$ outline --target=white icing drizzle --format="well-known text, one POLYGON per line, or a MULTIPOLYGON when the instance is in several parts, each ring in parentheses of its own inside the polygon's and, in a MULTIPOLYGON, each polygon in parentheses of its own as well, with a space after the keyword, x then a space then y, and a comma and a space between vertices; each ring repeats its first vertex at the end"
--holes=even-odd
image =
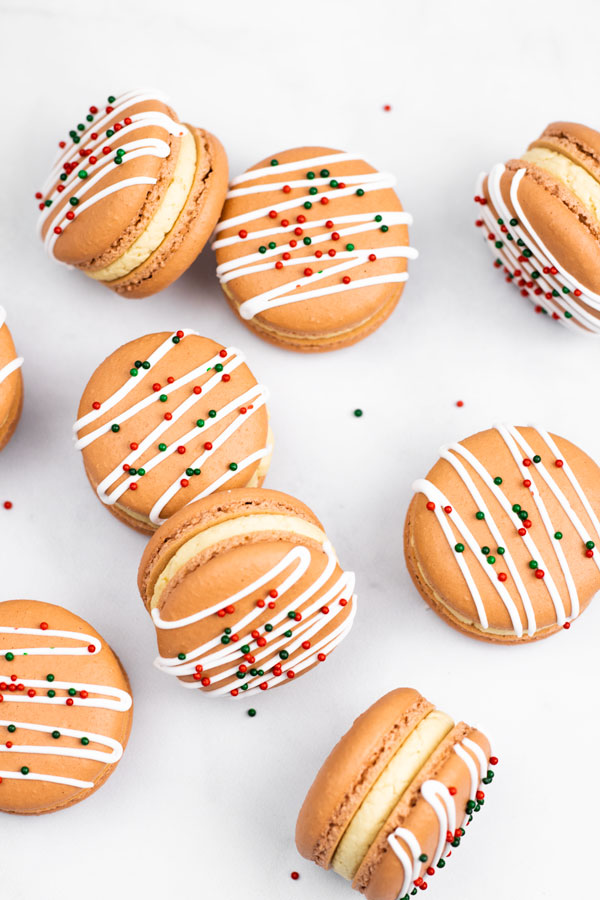
MULTIPOLYGON (((438 839, 435 853, 427 865, 434 866, 442 859, 446 850, 448 832, 454 834, 456 827, 456 804, 446 785, 436 779, 428 779, 421 786, 420 795, 430 806, 438 820, 438 839)), ((387 841, 403 868, 403 881, 397 900, 403 900, 409 893, 412 884, 418 879, 422 864, 419 858, 423 852, 419 841, 408 827, 398 827, 388 835, 387 841)), ((481 747, 469 738, 465 738, 453 746, 453 750, 465 764, 469 773, 470 783, 469 800, 475 800, 481 779, 487 770, 487 759, 481 747), (477 761, 477 766, 473 757, 465 748, 471 751, 477 761)), ((465 814, 463 821, 463 827, 469 815, 465 814)))
POLYGON ((133 185, 155 185, 158 179, 147 176, 124 177, 100 190, 85 201, 73 206, 68 202, 60 211, 56 208, 63 200, 77 197, 79 201, 107 176, 114 172, 116 161, 122 157, 121 168, 126 169, 126 163, 138 158, 148 157, 165 158, 170 155, 170 146, 167 141, 152 137, 123 141, 123 137, 128 137, 143 129, 150 127, 161 127, 170 135, 183 136, 189 129, 159 110, 147 110, 124 117, 132 119, 130 124, 124 124, 111 138, 105 134, 111 123, 120 123, 120 117, 136 104, 152 101, 168 102, 160 92, 139 90, 127 92, 116 98, 112 110, 86 126, 85 130, 79 133, 80 142, 76 144, 67 139, 67 147, 61 152, 41 192, 45 202, 50 201, 52 205, 43 207, 38 219, 38 233, 47 225, 47 230, 44 242, 47 251, 52 255, 56 242, 67 226, 86 210, 103 198, 133 185), (59 180, 65 163, 76 162, 75 167, 67 175, 64 181, 59 180), (119 146, 107 154, 103 153, 103 147, 109 146, 111 141, 119 142, 119 146), (89 174, 82 180, 77 173, 83 170, 89 174), (94 157, 97 161, 91 165, 89 157, 94 157), (84 157, 79 156, 82 149, 87 153, 84 157), (67 212, 74 214, 70 219, 66 217, 67 212), (93 140, 91 134, 99 135, 93 140), (55 227, 61 230, 57 235, 55 227))
MULTIPOLYGON (((248 320, 267 309, 354 289, 389 283, 401 283, 407 280, 408 273, 392 273, 353 280, 346 284, 342 281, 321 289, 297 291, 308 285, 350 270, 367 262, 373 253, 378 259, 397 258, 415 259, 419 254, 413 247, 395 246, 336 251, 336 260, 343 260, 338 264, 328 265, 312 274, 287 281, 270 290, 258 294, 241 304, 238 311, 241 317, 248 320)), ((265 176, 299 170, 337 162, 356 161, 359 157, 344 153, 333 153, 280 165, 251 170, 232 180, 228 198, 280 190, 286 186, 293 188, 305 188, 329 185, 330 178, 319 177, 267 183, 238 188, 234 186, 265 176)), ((294 256, 295 248, 287 243, 267 249, 265 253, 253 252, 220 264, 217 268, 217 274, 222 284, 238 278, 274 268, 268 260, 290 250, 290 260, 282 260, 282 269, 304 263, 321 264, 330 262, 328 258, 319 259, 314 256, 294 256)), ((374 230, 386 225, 412 224, 412 217, 408 213, 396 211, 380 211, 381 221, 375 221, 376 212, 333 217, 335 224, 326 234, 311 236, 311 247, 331 240, 331 232, 336 231, 341 238, 374 230), (347 228, 338 228, 340 223, 355 223, 347 228)), ((391 188, 397 181, 390 173, 371 173, 339 176, 340 181, 350 186, 320 192, 317 199, 333 200, 354 194, 359 187, 365 193, 391 188)), ((232 227, 243 225, 274 212, 278 214, 302 208, 302 200, 297 198, 277 203, 222 220, 217 226, 216 233, 232 227)), ((244 238, 238 234, 213 241, 213 250, 270 236, 293 236, 296 223, 251 232, 244 238)), ((305 221, 304 230, 326 227, 327 219, 305 221)))
MULTIPOLYGON (((526 528, 522 539, 532 559, 544 573, 543 581, 554 606, 557 624, 562 625, 578 616, 580 611, 578 591, 567 558, 559 540, 553 537, 560 528, 552 520, 536 483, 536 475, 544 481, 560 505, 584 544, 591 539, 589 532, 542 461, 528 466, 523 465, 524 458, 532 459, 536 453, 515 426, 497 424, 496 428, 509 450, 522 478, 531 481, 529 492, 552 546, 564 579, 570 603, 570 615, 567 616, 565 601, 540 550, 526 528)), ((523 632, 520 615, 504 583, 499 581, 493 566, 488 565, 478 542, 454 506, 437 486, 425 479, 419 479, 413 483, 413 490, 424 494, 428 500, 435 503, 434 514, 452 551, 471 594, 481 628, 486 630, 489 626, 484 603, 463 554, 455 551, 456 539, 448 521, 452 522, 464 543, 472 552, 508 611, 515 634, 522 638, 523 632), (445 506, 453 507, 450 514, 444 512, 445 506)), ((471 495, 479 511, 484 513, 484 521, 497 545, 504 548, 503 559, 513 579, 527 619, 527 634, 532 637, 537 631, 536 617, 528 590, 498 525, 473 479, 458 457, 464 458, 476 472, 504 512, 513 522, 517 531, 523 524, 511 503, 483 465, 463 444, 457 443, 440 450, 440 456, 451 465, 471 495)), ((600 523, 571 468, 563 459, 562 470, 579 498, 596 531, 596 542, 600 533, 600 523)), ((546 431, 536 429, 541 439, 550 449, 557 459, 562 459, 559 449, 546 431)), ((593 561, 600 570, 599 554, 594 554, 593 561)))
MULTIPOLYGON (((565 327, 600 335, 600 319, 584 308, 582 302, 600 313, 600 295, 588 289, 563 267, 542 241, 527 218, 518 199, 519 186, 527 171, 526 167, 520 168, 513 176, 510 187, 510 197, 515 213, 510 210, 503 197, 500 185, 501 178, 506 170, 504 164, 498 164, 489 172, 487 187, 493 209, 488 204, 482 205, 479 214, 485 225, 486 240, 494 256, 502 260, 511 276, 515 270, 530 277, 522 283, 516 282, 534 303, 538 303, 543 295, 544 302, 554 317, 565 327), (498 224, 494 209, 508 231, 497 235, 498 224), (487 240, 487 233, 502 241, 503 247, 497 248, 494 240, 487 240), (525 247, 533 253, 529 258, 518 259, 525 247), (510 225, 510 221, 516 218, 518 222, 516 226, 510 225), (531 278, 534 272, 540 273, 538 278, 531 278), (548 271, 553 267, 556 271, 555 275, 548 271), (576 290, 580 292, 579 298, 574 294, 576 290), (563 288, 568 288, 568 293, 563 293, 563 288), (524 242, 519 247, 517 240, 524 242), (565 309, 570 315, 565 318, 565 309), (532 290, 533 282, 537 287, 532 290), (553 295, 554 290, 559 296, 553 295)), ((481 174, 477 183, 477 195, 482 197, 485 174, 481 174)))
MULTIPOLYGON (((234 677, 243 658, 240 645, 248 645, 255 661, 251 666, 265 670, 265 675, 250 676, 239 683, 240 693, 242 683, 250 686, 242 692, 247 696, 260 690, 260 683, 267 683, 269 688, 286 680, 290 669, 296 674, 317 663, 319 653, 328 653, 342 641, 352 626, 356 610, 356 599, 353 594, 355 581, 354 573, 344 573, 324 594, 320 593, 335 571, 337 561, 331 544, 327 541, 322 545, 325 556, 325 566, 314 582, 302 593, 274 612, 269 621, 274 629, 264 635, 269 642, 263 648, 249 635, 235 643, 222 645, 220 635, 187 652, 183 661, 176 657, 158 657, 154 663, 162 672, 179 677, 193 674, 200 663, 204 675, 210 677, 211 684, 225 682, 234 677), (351 609, 345 619, 325 637, 312 641, 327 623, 344 613, 345 607, 339 603, 340 598, 349 601, 352 597, 351 609), (300 610, 312 597, 317 597, 301 614, 300 622, 288 618, 288 613, 300 610), (308 640, 312 645, 291 659, 292 655, 308 640), (287 661, 281 661, 278 654, 284 647, 290 656, 287 661), (277 662, 282 673, 278 675, 270 671, 277 662), (330 611, 325 617, 321 611, 323 606, 330 606, 330 611), (226 670, 215 674, 213 670, 227 664, 226 670), (284 631, 293 630, 292 638, 285 637, 284 631)), ((299 544, 288 552, 283 559, 263 575, 228 598, 184 618, 176 620, 163 620, 158 609, 151 611, 154 624, 160 630, 182 629, 217 613, 219 609, 235 604, 256 591, 295 563, 295 568, 276 588, 279 601, 288 593, 307 571, 313 559, 311 549, 299 544)), ((264 614, 264 609, 256 606, 235 624, 234 632, 244 634, 254 620, 264 614)), ((209 694, 217 696, 231 691, 233 683, 229 682, 211 690, 209 694)), ((180 682, 185 688, 196 689, 201 687, 201 682, 180 682)))
MULTIPOLYGON (((58 730, 62 738, 55 745, 15 744, 9 747, 4 743, 0 744, 0 753, 56 756, 94 760, 109 765, 117 764, 123 753, 123 745, 111 737, 92 732, 36 723, 18 721, 14 719, 2 719, 0 727, 16 724, 16 735, 20 736, 22 731, 31 731, 50 734, 58 730), (91 747, 67 746, 62 737, 87 738, 90 744, 97 744, 109 748, 109 752, 91 747)), ((74 688, 79 696, 82 690, 94 695, 85 697, 77 696, 71 697, 73 707, 95 708, 126 712, 131 708, 132 700, 129 692, 107 685, 19 678, 18 683, 29 689, 48 689, 50 685, 54 691, 67 691, 74 688)), ((78 647, 62 647, 58 646, 17 648, 3 647, 2 654, 12 653, 16 656, 58 656, 91 655, 88 646, 93 646, 95 655, 101 650, 102 644, 98 639, 84 633, 48 629, 1 626, 0 634, 17 635, 33 635, 46 638, 53 637, 83 643, 78 647)), ((74 778, 43 773, 0 770, 0 778, 14 780, 29 780, 60 784, 85 789, 93 787, 95 783, 74 778)), ((0 710, 4 709, 6 703, 32 704, 50 706, 65 705, 65 696, 30 695, 22 691, 9 692, 3 689, 0 710)), ((11 675, 0 673, 0 684, 12 684, 11 675)))
MULTIPOLYGON (((0 385, 15 371, 21 367, 23 363, 23 357, 16 357, 0 368, 0 385)), ((0 304, 0 329, 5 326, 6 318, 6 311, 0 304)))
MULTIPOLYGON (((136 463, 150 447, 159 445, 161 436, 183 417, 188 416, 195 405, 205 400, 208 393, 221 383, 223 374, 229 374, 245 362, 244 355, 235 348, 225 348, 225 357, 218 353, 171 383, 163 386, 160 391, 154 391, 109 421, 76 440, 75 447, 82 450, 104 435, 110 432, 112 425, 124 423, 148 407, 160 401, 160 395, 167 396, 204 375, 218 363, 224 367, 204 383, 200 394, 192 393, 171 411, 171 420, 161 419, 158 425, 138 443, 137 449, 130 451, 97 486, 97 493, 103 504, 112 505, 143 476, 138 475, 128 476, 118 485, 109 490, 124 474, 123 466, 128 465, 137 469, 136 463)), ((268 392, 264 386, 256 385, 233 399, 216 412, 216 416, 206 419, 202 430, 196 425, 145 462, 143 466, 146 475, 178 451, 178 447, 209 433, 211 428, 237 409, 238 415, 212 443, 212 449, 204 449, 193 461, 185 463, 181 475, 167 487, 154 503, 149 514, 150 521, 157 525, 162 524, 161 514, 167 504, 182 488, 180 482, 187 468, 200 468, 254 414, 267 403, 268 392), (247 408, 244 414, 238 411, 243 407, 247 408)), ((101 404, 100 409, 89 412, 75 422, 73 429, 76 434, 122 402, 153 370, 157 362, 177 346, 173 342, 174 332, 148 358, 150 369, 139 368, 137 376, 130 376, 126 382, 101 404)), ((269 454, 273 448, 268 444, 238 462, 236 471, 228 469, 201 492, 194 494, 188 502, 207 496, 242 471, 269 454)), ((184 337, 199 334, 191 329, 182 329, 184 337)))

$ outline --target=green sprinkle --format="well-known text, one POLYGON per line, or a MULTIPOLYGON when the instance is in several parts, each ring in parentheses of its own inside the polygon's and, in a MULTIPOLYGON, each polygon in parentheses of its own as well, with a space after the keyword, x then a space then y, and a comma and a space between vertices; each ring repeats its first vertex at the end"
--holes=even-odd
POLYGON ((387 225, 382 225, 380 228, 381 232, 386 232, 389 230, 387 225))
POLYGON ((245 654, 250 652, 250 646, 246 644, 247 645, 242 645, 241 649, 242 653, 244 653, 245 654))
POLYGON ((82 737, 80 742, 81 742, 82 745, 86 746, 90 744, 89 738, 85 737, 82 737))
POLYGON ((180 338, 178 336, 174 336, 173 338, 172 336, 172 341, 174 344, 178 344, 180 342, 180 338))
POLYGON ((51 698, 53 698, 54 697, 56 693, 55 690, 51 689, 52 690, 47 691, 47 696, 51 698))
POLYGON ((334 179, 332 179, 329 184, 330 184, 331 187, 336 188, 338 185, 338 181, 334 179))
POLYGON ((424 853, 419 856, 419 861, 423 862, 424 863, 428 861, 428 856, 424 853))
POLYGON ((498 249, 502 248, 504 245, 505 244, 501 241, 499 240, 495 242, 495 247, 498 249))
POLYGON ((503 479, 499 476, 498 476, 494 478, 494 484, 499 485, 501 485, 503 481, 503 479))
POLYGON ((10 724, 9 726, 8 724, 8 729, 7 729, 10 733, 14 733, 16 731, 16 727, 14 724, 10 724))
POLYGON ((238 467, 238 464, 234 462, 233 462, 229 464, 229 469, 232 471, 236 471, 238 467))
POLYGON ((136 377, 138 374, 138 369, 134 368, 133 367, 130 371, 130 375, 134 377, 136 377))
POLYGON ((56 679, 55 678, 54 674, 48 674, 46 678, 46 679, 48 682, 52 682, 56 679))
POLYGON ((111 426, 111 431, 114 433, 116 433, 120 431, 120 426, 116 423, 111 426))
POLYGON ((25 775, 29 774, 30 769, 26 766, 22 766, 20 770, 23 775, 25 775))
POLYGON ((364 189, 360 188, 359 187, 356 191, 356 195, 360 197, 362 197, 363 196, 365 192, 364 189))
POLYGON ((78 205, 79 201, 80 200, 76 197, 72 197, 69 201, 72 206, 74 206, 78 205))
POLYGON ((512 511, 516 513, 519 513, 521 510, 521 506, 518 504, 514 504, 512 507, 512 511))
POLYGON ((88 174, 86 170, 81 170, 78 172, 78 176, 80 179, 84 179, 88 177, 88 174))
POLYGON ((514 227, 518 225, 518 221, 516 218, 512 218, 509 223, 512 227, 514 227))
POLYGON ((53 739, 58 739, 61 737, 61 733, 57 730, 56 730, 52 732, 51 735, 53 739))
POLYGON ((194 473, 194 470, 191 468, 187 468, 186 470, 186 474, 188 477, 192 477, 194 473))
POLYGON ((437 864, 437 867, 440 868, 444 868, 446 864, 445 861, 446 860, 440 859, 437 864))
POLYGON ((266 623, 264 627, 266 632, 271 632, 273 629, 273 625, 269 623, 266 623))
POLYGON ((529 563, 529 568, 533 570, 537 569, 538 567, 538 562, 534 560, 531 560, 529 563))
POLYGON ((220 373, 221 372, 223 371, 223 364, 219 363, 216 363, 214 367, 215 371, 220 373))
POLYGON ((309 190, 309 194, 311 195, 315 195, 318 193, 318 189, 315 187, 311 187, 309 190))
POLYGON ((201 469, 199 468, 194 468, 193 472, 195 473, 193 474, 197 476, 201 474, 201 469))
POLYGON ((303 243, 308 246, 309 245, 312 243, 312 239, 309 237, 304 237, 303 239, 303 243))
POLYGON ((178 659, 183 661, 184 660, 186 659, 186 654, 182 652, 178 654, 178 659))
POLYGON ((490 552, 490 548, 488 546, 485 546, 481 547, 481 552, 482 554, 487 556, 490 552))
POLYGON ((278 161, 277 159, 273 159, 270 161, 270 165, 272 166, 276 166, 278 165, 278 161))
POLYGON ((283 650, 279 652, 279 657, 283 660, 284 660, 288 659, 289 655, 289 653, 285 650, 283 650))
POLYGON ((14 654, 11 652, 7 652, 5 655, 5 659, 10 662, 14 660, 14 654))
POLYGON ((72 687, 68 689, 68 694, 71 696, 75 696, 76 694, 76 689, 72 687))
POLYGON ((562 532, 558 531, 554 533, 554 537, 556 540, 560 540, 564 537, 563 536, 562 532))
POLYGON ((528 519, 528 512, 525 510, 521 510, 518 515, 519 515, 519 518, 524 521, 527 519, 528 519))
POLYGON ((267 247, 263 245, 258 248, 259 252, 259 253, 263 254, 267 252, 267 247))
POLYGON ((116 98, 114 96, 110 95, 107 99, 108 103, 110 104, 114 103, 116 98))
POLYGON ((268 247, 271 249, 275 249, 277 245, 276 244, 275 242, 271 241, 270 243, 269 241, 268 247))
POLYGON ((476 514, 476 519, 481 520, 485 519, 485 513, 482 511, 477 511, 476 514))
POLYGON ((311 180, 315 178, 315 174, 313 171, 309 171, 306 175, 307 179, 311 180))
POLYGON ((465 546, 461 543, 457 543, 454 548, 457 553, 461 553, 464 552, 465 546))
POLYGON ((352 251, 355 249, 355 245, 351 243, 348 243, 346 246, 346 250, 351 251, 352 251))
POLYGON ((217 411, 213 409, 211 409, 208 414, 210 418, 215 418, 217 414, 217 411))
POLYGON ((312 202, 308 201, 305 201, 303 205, 306 210, 307 208, 307 210, 312 208, 312 202))
POLYGON ((146 370, 150 369, 151 365, 149 361, 144 361, 142 364, 142 368, 143 368, 146 370))
POLYGON ((162 452, 166 451, 167 447, 168 446, 164 443, 160 443, 158 446, 158 449, 162 452))
POLYGON ((539 455, 534 455, 533 458, 533 462, 537 464, 541 462, 541 456, 539 455))
POLYGON ((199 419, 196 421, 196 425, 201 428, 202 427, 204 426, 205 422, 203 419, 199 419))
POLYGON ((250 717, 255 717, 256 715, 256 709, 252 708, 250 708, 249 710, 248 708, 247 715, 250 717))
POLYGON ((505 548, 500 546, 501 547, 497 547, 497 551, 496 552, 500 555, 504 555, 505 551, 505 548))
POLYGON ((491 555, 487 557, 487 563, 491 565, 493 565, 494 564, 496 560, 494 556, 492 555, 491 555))
POLYGON ((292 631, 290 630, 284 632, 284 636, 290 638, 288 637, 292 637, 292 631))
POLYGON ((323 178, 328 178, 330 173, 328 169, 322 169, 320 172, 320 176, 323 178))
POLYGON ((356 408, 353 413, 355 417, 359 418, 363 416, 363 410, 359 408, 356 408))

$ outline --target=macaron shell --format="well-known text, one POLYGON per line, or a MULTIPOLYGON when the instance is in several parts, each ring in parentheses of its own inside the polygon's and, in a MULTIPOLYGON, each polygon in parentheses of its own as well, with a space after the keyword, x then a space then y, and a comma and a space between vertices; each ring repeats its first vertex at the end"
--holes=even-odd
POLYGON ((410 731, 433 709, 432 705, 415 690, 403 688, 388 693, 357 718, 350 729, 340 740, 323 764, 308 793, 299 814, 296 827, 296 845, 302 856, 313 860, 325 868, 329 868, 336 848, 349 822, 380 774, 410 731))
POLYGON ((588 171, 596 180, 600 180, 600 133, 582 124, 566 122, 554 122, 547 126, 540 137, 529 145, 529 149, 536 147, 544 147, 561 153, 588 171))
POLYGON ((299 500, 279 491, 259 488, 240 488, 221 491, 186 506, 173 515, 156 531, 144 550, 138 571, 138 587, 145 604, 149 608, 156 581, 160 573, 175 554, 191 537, 208 528, 232 519, 268 512, 297 516, 319 527, 323 527, 313 512, 299 500))
MULTIPOLYGON (((465 544, 464 559, 480 593, 488 618, 490 631, 478 627, 478 617, 472 597, 456 559, 456 551, 448 542, 434 514, 426 508, 427 497, 417 492, 410 505, 406 522, 405 543, 408 568, 418 589, 434 609, 463 631, 491 641, 520 642, 528 640, 526 630, 521 639, 514 633, 508 612, 500 596, 482 568, 473 557, 463 537, 449 520, 456 542, 465 544)), ((519 471, 505 441, 496 429, 490 429, 459 442, 478 459, 492 477, 503 477, 502 492, 530 514, 533 524, 529 532, 557 586, 568 616, 571 612, 566 581, 557 557, 554 542, 548 534, 529 490, 523 486, 519 471)), ((515 528, 513 521, 502 509, 490 490, 463 457, 459 457, 485 500, 521 575, 532 603, 537 623, 536 638, 558 630, 556 612, 545 580, 536 578, 529 566, 531 555, 515 528)), ((566 555, 583 611, 600 586, 600 573, 594 561, 586 558, 581 539, 558 501, 532 465, 531 472, 552 522, 559 523, 563 536, 560 545, 566 555)), ((462 478, 446 459, 439 459, 426 478, 438 487, 466 523, 481 546, 488 545, 496 559, 493 571, 505 571, 504 561, 495 553, 497 545, 486 521, 476 521, 477 504, 462 478)), ((600 469, 585 453, 565 439, 552 435, 565 461, 569 464, 596 514, 600 511, 600 469)), ((554 454, 534 428, 519 427, 518 431, 542 458, 542 462, 596 542, 600 539, 565 473, 554 466, 554 454)), ((524 629, 527 623, 522 601, 510 571, 504 586, 517 606, 524 629)))
MULTIPOLYGON (((299 344, 304 338, 309 345, 324 337, 342 345, 345 332, 355 332, 391 304, 396 304, 404 284, 384 283, 272 307, 257 314, 255 328, 262 336, 263 332, 286 344, 299 344)), ((250 214, 252 210, 298 199, 298 208, 282 211, 275 220, 267 215, 247 222, 248 240, 217 249, 218 265, 255 251, 252 232, 271 228, 283 218, 293 223, 299 214, 304 215, 303 234, 320 235, 325 227, 310 228, 310 221, 324 219, 336 222, 336 217, 373 212, 373 216, 381 212, 385 225, 385 212, 402 212, 402 206, 392 187, 367 192, 361 197, 354 194, 336 199, 334 191, 327 206, 320 205, 318 193, 309 211, 302 206, 308 195, 304 188, 294 188, 285 195, 280 188, 270 192, 229 198, 224 207, 221 221, 250 214)), ((362 234, 341 235, 340 240, 303 248, 301 236, 295 238, 293 233, 282 232, 285 240, 275 237, 283 251, 288 250, 289 239, 297 239, 298 245, 291 255, 313 256, 315 249, 321 249, 324 255, 311 263, 303 262, 276 270, 274 259, 272 268, 233 279, 223 285, 234 310, 251 298, 297 277, 304 278, 304 269, 309 265, 315 272, 341 262, 328 256, 328 249, 343 251, 348 242, 359 248, 367 246, 377 253, 377 248, 408 244, 408 227, 402 225, 391 225, 386 233, 377 228, 362 234)), ((279 174, 277 165, 268 174, 243 183, 242 188, 302 178, 309 159, 339 152, 325 147, 303 147, 274 154, 280 165, 298 161, 299 171, 279 174)), ((406 271, 406 259, 381 258, 355 266, 349 273, 353 280, 406 271)), ((343 182, 345 176, 375 173, 377 169, 358 159, 328 163, 326 167, 332 178, 343 182)), ((302 289, 315 290, 339 283, 343 272, 311 284, 310 279, 302 289)), ((241 227, 238 223, 217 233, 217 240, 236 235, 241 227)), ((247 171, 269 166, 270 156, 247 171)), ((351 227, 346 223, 340 223, 340 229, 351 227)))
POLYGON ((228 175, 228 163, 225 151, 219 140, 212 134, 202 129, 187 125, 196 140, 197 162, 195 178, 185 205, 173 227, 156 250, 139 266, 125 276, 105 284, 123 296, 134 298, 143 298, 164 289, 172 283, 191 266, 206 244, 220 215, 227 189, 228 175))
MULTIPOLYGON (((520 218, 510 199, 510 186, 515 173, 525 166, 526 172, 519 185, 518 200, 533 232, 566 271, 591 291, 600 293, 600 258, 599 225, 593 221, 591 215, 571 192, 548 173, 533 164, 527 164, 520 160, 513 160, 508 163, 500 182, 503 199, 513 215, 520 218)), ((578 301, 594 318, 600 318, 600 312, 589 307, 580 297, 578 301)), ((484 190, 485 197, 490 201, 486 183, 484 190)), ((527 231, 526 226, 521 221, 521 226, 527 231)))
MULTIPOLYGON (((7 444, 15 429, 21 413, 23 398, 23 379, 20 367, 6 377, 0 384, 0 450, 7 444)), ((0 370, 14 359, 17 355, 13 340, 8 326, 5 324, 0 327, 0 370)))
MULTIPOLYGON (((47 646, 49 639, 41 635, 0 634, 2 665, 1 681, 12 683, 11 674, 17 674, 16 683, 30 679, 43 681, 49 689, 60 682, 78 684, 107 686, 131 693, 127 676, 115 654, 97 632, 84 620, 61 607, 30 600, 13 600, 0 603, 0 625, 39 629, 41 621, 47 623, 50 631, 61 630, 82 633, 100 641, 100 650, 93 654, 65 656, 39 655, 16 656, 12 662, 5 661, 6 648, 47 646), (46 680, 49 673, 56 677, 51 683, 46 680)), ((0 753, 0 769, 17 771, 25 764, 32 773, 41 773, 93 782, 93 788, 88 788, 23 779, 16 780, 4 776, 0 795, 1 811, 25 814, 39 814, 67 807, 89 796, 106 780, 118 764, 73 757, 15 752, 0 753)), ((20 722, 53 726, 57 730, 68 729, 107 736, 126 746, 131 726, 133 709, 122 711, 86 706, 84 700, 70 707, 65 704, 48 705, 29 701, 0 703, 0 717, 17 725, 14 735, 9 733, 6 726, 0 726, 0 731, 16 745, 43 746, 55 749, 62 745, 81 749, 80 740, 63 734, 57 742, 48 732, 28 731, 20 722)), ((72 639, 55 637, 56 646, 78 646, 72 639)), ((108 749, 90 739, 89 749, 108 749)), ((45 694, 46 688, 35 687, 38 694, 45 694)))
MULTIPOLYGON (((142 176, 158 180, 155 185, 141 184, 127 186, 107 195, 82 212, 65 228, 55 243, 54 254, 60 261, 76 266, 102 268, 123 253, 141 233, 159 204, 175 167, 180 140, 179 135, 170 135, 165 127, 154 125, 148 125, 123 136, 118 132, 107 138, 94 153, 100 162, 103 158, 102 146, 110 146, 112 153, 131 140, 155 139, 168 143, 172 152, 165 158, 153 155, 141 156, 132 159, 125 156, 122 164, 105 169, 106 173, 82 198, 83 204, 101 191, 123 180, 142 176)), ((132 104, 116 118, 122 119, 148 110, 161 113, 177 121, 176 113, 160 100, 149 100, 132 104)), ((88 171, 88 177, 94 176, 94 167, 89 162, 89 158, 80 158, 80 151, 89 141, 89 133, 93 133, 93 124, 80 141, 64 158, 75 161, 82 171, 88 171)), ((70 201, 71 192, 67 190, 53 203, 51 216, 46 219, 42 232, 43 238, 60 213, 65 213, 71 208, 70 201)))
MULTIPOLYGON (((130 464, 142 468, 159 454, 158 443, 174 444, 192 428, 197 420, 204 419, 207 425, 197 429, 197 437, 185 442, 185 453, 174 452, 138 480, 137 491, 127 490, 119 497, 116 512, 134 519, 146 519, 154 505, 166 490, 182 478, 188 478, 188 486, 177 491, 162 509, 161 518, 167 518, 227 473, 231 463, 237 463, 268 445, 268 414, 264 405, 247 415, 239 426, 214 453, 201 463, 201 475, 186 476, 186 468, 202 455, 205 441, 212 442, 242 415, 237 408, 212 425, 209 410, 219 410, 258 385, 248 366, 243 363, 232 371, 229 381, 219 383, 204 396, 201 392, 196 403, 177 421, 160 434, 155 443, 130 464)), ((117 434, 110 430, 82 449, 84 467, 94 489, 113 471, 120 471, 130 452, 131 443, 139 443, 163 422, 164 416, 188 398, 194 386, 203 386, 215 373, 207 372, 170 394, 164 403, 158 400, 159 392, 152 391, 154 382, 166 387, 169 376, 176 380, 219 354, 223 345, 194 334, 188 334, 147 372, 140 368, 139 382, 124 399, 78 431, 79 438, 106 424, 152 393, 157 400, 122 423, 117 434)), ((147 360, 154 350, 169 338, 169 332, 145 336, 120 347, 100 365, 86 386, 79 407, 78 418, 92 411, 94 402, 103 403, 130 379, 130 370, 136 361, 147 360)), ((227 484, 233 488, 247 484, 260 466, 258 460, 230 474, 227 484)), ((109 494, 128 476, 124 471, 114 478, 109 488, 109 494)), ((142 520, 139 527, 152 531, 153 524, 142 520)))
MULTIPOLYGON (((170 582, 163 592, 159 606, 161 618, 166 621, 186 618, 205 606, 221 603, 224 608, 236 593, 257 580, 279 563, 299 544, 311 549, 311 562, 304 574, 285 595, 285 603, 291 605, 294 611, 304 615, 317 598, 313 596, 303 603, 293 602, 312 586, 325 567, 326 557, 319 544, 292 533, 263 532, 255 534, 244 534, 243 538, 218 544, 196 557, 170 582)), ((276 613, 267 607, 241 632, 236 624, 255 610, 258 601, 268 597, 268 591, 295 571, 297 564, 292 563, 282 570, 273 583, 268 583, 235 603, 235 616, 221 618, 212 615, 182 629, 172 631, 157 629, 158 654, 165 658, 174 658, 181 652, 188 654, 212 640, 217 644, 228 625, 238 634, 240 647, 248 640, 252 630, 263 632, 276 613)), ((240 682, 234 674, 238 664, 230 662, 210 667, 211 685, 205 688, 207 693, 228 683, 231 688, 239 687, 240 682), (218 680, 222 672, 234 672, 225 680, 218 680)), ((325 620, 318 634, 319 642, 345 621, 351 612, 351 602, 343 610, 325 620)), ((338 563, 320 590, 321 595, 334 586, 343 573, 338 563)), ((301 647, 295 653, 291 652, 285 663, 294 669, 294 660, 304 652, 301 647)), ((191 674, 180 679, 197 684, 191 674)), ((240 651, 239 662, 244 662, 244 655, 240 651)), ((258 667, 260 650, 256 650, 258 667)))
MULTIPOLYGON (((484 735, 464 723, 459 723, 441 744, 406 792, 382 829, 358 871, 352 886, 365 894, 368 900, 396 900, 404 882, 404 868, 388 842, 388 837, 398 827, 407 828, 413 833, 428 860, 421 864, 420 877, 424 877, 427 867, 435 864, 434 856, 439 837, 439 822, 433 809, 420 793, 420 789, 424 782, 430 779, 438 780, 447 787, 456 787, 454 798, 457 828, 464 823, 466 802, 470 799, 471 784, 469 772, 465 763, 453 750, 455 744, 466 737, 478 744, 488 760, 490 753, 489 743, 484 735)), ((470 754, 481 778, 485 776, 485 772, 481 772, 476 758, 470 754)))

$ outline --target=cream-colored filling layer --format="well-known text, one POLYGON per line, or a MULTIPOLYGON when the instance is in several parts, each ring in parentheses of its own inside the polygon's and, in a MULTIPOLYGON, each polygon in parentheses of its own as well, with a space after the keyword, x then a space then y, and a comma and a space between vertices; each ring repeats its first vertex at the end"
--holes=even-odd
POLYGON ((270 531, 287 532, 314 540, 322 544, 327 540, 325 533, 317 526, 299 517, 274 513, 258 513, 254 515, 238 517, 208 528, 192 537, 184 544, 179 549, 169 561, 157 579, 151 602, 151 610, 159 604, 163 592, 170 580, 195 556, 221 542, 253 533, 270 531))
POLYGON ((565 185, 595 217, 600 222, 600 183, 582 167, 559 152, 541 147, 535 147, 523 154, 522 159, 533 163, 551 174, 565 185))
POLYGON ((159 207, 142 233, 123 255, 102 269, 87 273, 94 279, 104 281, 112 281, 128 274, 144 262, 162 242, 174 225, 184 206, 194 181, 197 154, 194 136, 187 130, 182 137, 180 150, 172 180, 159 207))
POLYGON ((353 879, 361 863, 380 830, 414 778, 455 724, 444 712, 434 710, 425 717, 407 737, 373 785, 346 830, 332 860, 332 866, 336 872, 349 880, 353 879))

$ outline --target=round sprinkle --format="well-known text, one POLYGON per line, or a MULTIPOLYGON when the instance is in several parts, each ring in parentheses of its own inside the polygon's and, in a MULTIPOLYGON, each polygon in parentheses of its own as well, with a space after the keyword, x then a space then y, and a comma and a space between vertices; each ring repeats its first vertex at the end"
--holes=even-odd
POLYGON ((363 410, 359 408, 356 408, 353 413, 355 417, 359 418, 363 416, 363 410))
POLYGON ((247 715, 250 717, 255 717, 256 715, 256 709, 252 708, 250 708, 249 710, 248 708, 247 715))

